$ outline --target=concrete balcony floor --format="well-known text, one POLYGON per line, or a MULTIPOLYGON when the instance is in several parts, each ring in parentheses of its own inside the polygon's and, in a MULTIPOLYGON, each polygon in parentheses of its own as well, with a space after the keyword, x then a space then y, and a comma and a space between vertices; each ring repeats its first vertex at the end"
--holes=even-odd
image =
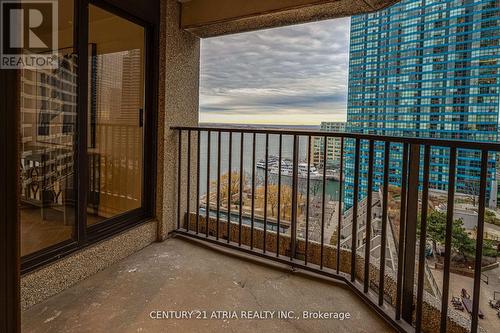
POLYGON ((225 332, 391 332, 391 328, 349 290, 341 284, 324 282, 285 270, 246 260, 180 239, 170 239, 162 243, 156 243, 24 312, 22 326, 24 332, 225 332), (206 310, 209 315, 214 310, 256 311, 269 310, 293 310, 297 316, 305 310, 312 311, 349 312, 353 318, 347 320, 261 319, 190 320, 182 319, 167 319, 155 320, 150 318, 151 311, 190 310, 206 310))

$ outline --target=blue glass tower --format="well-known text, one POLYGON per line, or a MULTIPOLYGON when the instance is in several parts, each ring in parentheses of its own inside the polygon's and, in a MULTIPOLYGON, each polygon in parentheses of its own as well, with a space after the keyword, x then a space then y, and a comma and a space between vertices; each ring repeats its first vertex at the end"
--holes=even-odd
MULTIPOLYGON (((397 4, 379 12, 352 17, 351 23, 348 107, 346 128, 347 132, 412 137, 454 139, 477 141, 497 141, 500 95, 500 0, 404 0, 397 4)), ((457 191, 467 191, 470 183, 478 181, 480 164, 478 151, 458 151, 457 191)), ((430 181, 432 188, 445 190, 447 186, 447 151, 435 149, 432 154, 430 181)), ((353 166, 353 143, 348 146, 346 165, 346 204, 352 203, 353 166)), ((397 147, 391 154, 391 183, 399 184, 400 155, 401 149, 397 147)), ((367 162, 365 151, 361 159, 361 193, 366 192, 366 182, 363 175, 367 162)), ((376 169, 375 186, 379 185, 382 177, 381 170, 376 169)), ((490 182, 494 174, 495 157, 491 156, 490 182)), ((377 153, 378 165, 382 162, 382 155, 377 153)))

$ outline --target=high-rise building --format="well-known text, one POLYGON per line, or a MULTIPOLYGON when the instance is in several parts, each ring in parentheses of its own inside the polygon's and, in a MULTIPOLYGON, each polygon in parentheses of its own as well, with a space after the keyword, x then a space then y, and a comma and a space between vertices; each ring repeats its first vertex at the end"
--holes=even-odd
MULTIPOLYGON (((351 24, 347 132, 411 137, 436 138, 451 140, 458 139, 474 141, 498 141, 498 131, 500 92, 500 47, 499 42, 500 0, 404 0, 392 7, 373 13, 352 17, 351 24)), ((480 152, 458 150, 457 191, 467 192, 471 188, 479 188, 470 184, 479 183, 480 152)), ((445 190, 447 186, 448 151, 432 150, 430 182, 432 188, 445 190)), ((348 146, 348 157, 346 163, 346 198, 352 196, 353 170, 352 143, 348 146)), ((401 149, 396 146, 391 168, 400 169, 401 149)), ((494 176, 495 156, 490 155, 491 166, 489 180, 489 186, 494 176)), ((391 172, 391 182, 399 183, 398 172, 391 172)), ((363 148, 362 169, 367 166, 366 152, 363 148)), ((375 187, 379 186, 382 175, 378 173, 375 178, 375 187)), ((366 182, 361 181, 362 192, 366 191, 366 182)), ((376 154, 380 165, 383 154, 376 154)))
POLYGON ((20 158, 21 176, 21 202, 43 207, 50 205, 63 205, 64 198, 74 189, 74 143, 76 132, 76 118, 77 64, 69 50, 61 50, 61 56, 59 60, 59 68, 54 70, 42 69, 23 69, 20 76, 21 84, 21 117, 23 125, 21 129, 21 154, 20 158))
MULTIPOLYGON (((341 138, 329 138, 327 141, 327 167, 334 166, 332 167, 338 166, 340 162, 341 150, 341 138)), ((312 153, 311 159, 315 166, 323 166, 324 146, 324 139, 320 137, 315 137, 313 142, 314 144, 311 154, 312 153)), ((345 132, 345 122, 321 122, 320 129, 321 131, 334 132, 345 132)))

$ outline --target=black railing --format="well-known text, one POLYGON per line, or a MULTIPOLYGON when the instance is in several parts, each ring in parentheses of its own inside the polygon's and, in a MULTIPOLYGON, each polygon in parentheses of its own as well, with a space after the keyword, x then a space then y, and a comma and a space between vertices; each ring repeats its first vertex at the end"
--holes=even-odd
POLYGON ((395 137, 347 133, 250 128, 174 127, 178 134, 178 215, 176 234, 222 245, 343 281, 399 331, 445 331, 449 329, 478 332, 481 278, 483 243, 485 207, 488 197, 489 181, 494 173, 495 154, 500 151, 500 145, 493 143, 395 137), (464 181, 462 153, 477 157, 476 166, 471 165, 466 176, 478 180, 477 199, 477 235, 475 240, 472 302, 468 327, 455 318, 454 310, 447 307, 450 301, 450 277, 453 248, 454 203, 460 183, 464 181), (442 286, 438 294, 426 291, 426 251, 429 238, 427 233, 430 210, 438 209, 430 204, 431 191, 446 199, 446 221, 443 245, 445 251, 442 261, 442 286), (337 170, 328 170, 328 145, 337 138, 341 152, 337 170), (311 160, 313 139, 322 141, 322 165, 313 166, 311 160), (396 272, 386 262, 393 256, 387 256, 388 236, 398 249, 396 272), (351 246, 341 246, 342 229, 351 225, 351 246), (372 236, 381 238, 377 253, 372 252, 372 236), (327 174, 338 174, 332 185, 339 190, 328 194, 331 179, 327 174), (312 182, 319 183, 320 197, 311 194, 312 182), (374 195, 381 195, 378 208, 372 205, 374 195), (436 183, 435 175, 447 179, 443 186, 436 183), (440 299, 440 307, 428 298, 440 299), (259 178, 257 164, 264 174, 259 178), (224 162, 227 166, 226 174, 222 168, 224 162), (276 143, 272 148, 271 139, 276 143))

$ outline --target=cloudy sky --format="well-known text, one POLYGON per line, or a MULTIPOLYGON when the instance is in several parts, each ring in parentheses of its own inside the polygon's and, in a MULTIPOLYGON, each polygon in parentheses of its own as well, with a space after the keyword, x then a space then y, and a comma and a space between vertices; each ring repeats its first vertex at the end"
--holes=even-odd
POLYGON ((207 39, 202 40, 201 58, 200 107, 200 122, 292 124, 318 124, 322 121, 344 121, 346 116, 348 65, 349 31, 350 18, 345 18, 286 27, 207 39))

